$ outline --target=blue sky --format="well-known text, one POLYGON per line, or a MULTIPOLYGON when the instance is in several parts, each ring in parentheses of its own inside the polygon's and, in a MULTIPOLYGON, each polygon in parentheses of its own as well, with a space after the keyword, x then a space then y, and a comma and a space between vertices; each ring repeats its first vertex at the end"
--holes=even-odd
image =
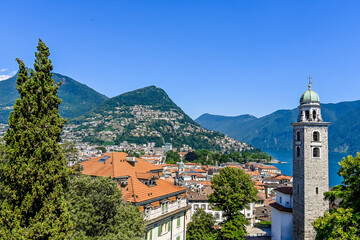
POLYGON ((35 48, 40 37, 50 48, 54 71, 71 77, 110 97, 145 86, 154 85, 162 87, 180 107, 194 119, 204 113, 234 116, 247 113, 259 117, 277 110, 297 107, 300 96, 307 88, 307 76, 311 74, 314 82, 313 89, 319 93, 322 103, 358 100, 360 85, 360 1, 269 1, 261 0, 235 1, 187 0, 141 1, 10 1, 0 0, 1 13, 0 18, 0 80, 17 70, 16 57, 22 58, 29 67, 33 64, 35 48))

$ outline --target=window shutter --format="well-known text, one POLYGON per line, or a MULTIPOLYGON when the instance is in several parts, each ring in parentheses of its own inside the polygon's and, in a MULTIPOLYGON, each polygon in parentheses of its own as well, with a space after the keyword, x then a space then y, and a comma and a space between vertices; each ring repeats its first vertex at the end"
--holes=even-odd
POLYGON ((180 227, 180 223, 181 225, 180 220, 181 220, 179 215, 177 218, 177 227, 180 227))
POLYGON ((162 229, 162 225, 158 225, 158 236, 161 236, 162 229))
POLYGON ((170 232, 171 228, 171 221, 169 221, 168 224, 168 232, 170 232))
POLYGON ((149 240, 152 240, 152 228, 149 233, 150 235, 149 240))

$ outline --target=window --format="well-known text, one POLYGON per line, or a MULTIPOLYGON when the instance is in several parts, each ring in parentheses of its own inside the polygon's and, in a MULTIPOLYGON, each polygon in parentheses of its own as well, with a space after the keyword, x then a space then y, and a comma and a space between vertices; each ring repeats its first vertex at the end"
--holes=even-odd
POLYGON ((219 213, 215 213, 215 219, 220 219, 220 217, 219 213))
POLYGON ((161 236, 162 232, 162 225, 159 225, 158 228, 158 236, 161 236))
POLYGON ((313 119, 316 120, 316 116, 317 116, 316 110, 314 110, 313 113, 313 119))
POLYGON ((180 236, 178 236, 177 235, 176 240, 180 240, 180 236))
POLYGON ((148 235, 147 239, 150 240, 152 240, 152 228, 149 232, 148 230, 148 235))
POLYGON ((199 208, 198 204, 194 204, 194 208, 195 210, 199 208))
POLYGON ((305 112, 305 117, 307 121, 309 118, 309 111, 307 109, 305 112))
POLYGON ((313 149, 313 157, 320 157, 320 149, 316 147, 316 148, 313 149))
POLYGON ((205 210, 206 209, 206 205, 204 204, 202 204, 201 207, 201 209, 205 210))
POLYGON ((300 157, 300 147, 296 147, 296 156, 299 157, 300 157))
POLYGON ((147 218, 150 214, 151 209, 152 208, 149 207, 145 208, 145 214, 147 218))
POLYGON ((316 187, 316 194, 318 194, 318 187, 316 187))
POLYGON ((179 209, 181 206, 181 198, 177 198, 177 203, 179 209))
POLYGON ((162 210, 162 214, 164 214, 168 212, 168 204, 170 203, 166 202, 161 204, 162 210))
POLYGON ((247 213, 247 217, 250 217, 250 213, 247 213))
POLYGON ((158 236, 162 236, 161 235, 166 233, 169 232, 170 232, 171 228, 171 221, 168 222, 163 224, 162 224, 158 226, 158 236))
POLYGON ((279 202, 282 203, 282 197, 280 195, 279 202))
POLYGON ((177 227, 180 227, 181 225, 181 218, 179 215, 177 218, 177 227))
POLYGON ((320 135, 318 131, 314 131, 313 134, 313 141, 317 141, 316 142, 320 141, 320 135))
POLYGON ((300 141, 300 131, 297 131, 296 136, 296 141, 300 141))
POLYGON ((213 210, 213 206, 212 208, 211 204, 208 205, 208 210, 213 210))

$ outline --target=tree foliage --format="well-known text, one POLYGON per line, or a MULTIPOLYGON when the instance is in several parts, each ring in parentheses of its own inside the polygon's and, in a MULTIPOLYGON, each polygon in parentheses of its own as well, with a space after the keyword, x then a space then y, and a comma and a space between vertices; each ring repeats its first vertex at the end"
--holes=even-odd
POLYGON ((230 239, 233 240, 239 240, 243 239, 247 232, 246 231, 245 225, 247 225, 248 221, 246 220, 242 214, 235 214, 234 217, 227 219, 222 225, 220 232, 221 239, 224 240, 230 239))
POLYGON ((58 109, 61 99, 56 95, 60 84, 56 84, 52 78, 52 63, 48 58, 50 54, 47 46, 40 39, 35 56, 34 70, 30 70, 30 76, 23 62, 17 58, 19 69, 17 81, 17 89, 21 97, 15 101, 14 110, 10 115, 9 127, 4 138, 6 146, 7 162, 1 166, 1 180, 4 186, 4 200, 1 207, 0 220, 0 234, 2 239, 64 239, 70 228, 69 217, 64 195, 67 189, 70 170, 66 168, 66 160, 59 145, 61 131, 65 121, 59 114, 58 109))
POLYGON ((141 214, 138 208, 127 203, 122 198, 121 190, 119 191, 115 182, 109 178, 101 177, 92 178, 88 176, 82 175, 72 179, 70 183, 70 189, 67 196, 71 218, 74 224, 74 231, 70 237, 72 239, 113 239, 134 240, 143 238, 145 225, 141 214))
POLYGON ((257 191, 249 175, 245 174, 245 172, 239 169, 227 167, 220 170, 220 174, 213 177, 211 187, 214 191, 209 197, 209 201, 215 208, 215 210, 222 210, 226 219, 222 224, 221 239, 243 239, 246 232, 245 226, 248 222, 240 211, 244 209, 249 204, 257 199, 257 191))
POLYGON ((200 163, 204 165, 212 165, 229 162, 229 161, 241 163, 245 163, 251 161, 255 161, 261 159, 265 159, 269 161, 273 158, 266 153, 261 151, 260 149, 254 148, 255 149, 240 151, 242 152, 236 151, 232 151, 228 153, 213 152, 209 150, 205 149, 198 150, 190 152, 185 155, 185 160, 191 162, 196 162, 200 163))
POLYGON ((359 226, 360 215, 360 153, 357 153, 356 157, 349 156, 345 158, 339 163, 341 167, 338 173, 344 179, 341 185, 334 186, 331 191, 325 193, 325 198, 329 200, 333 203, 337 200, 340 200, 339 207, 328 212, 326 212, 324 216, 317 219, 313 224, 314 227, 317 232, 317 239, 360 239, 360 224, 359 226))
POLYGON ((170 164, 174 164, 178 162, 180 162, 180 155, 176 152, 172 150, 171 150, 167 152, 166 153, 166 163, 170 164))
POLYGON ((199 208, 195 212, 192 217, 192 221, 187 225, 187 232, 186 239, 189 240, 207 240, 216 239, 216 231, 214 227, 215 221, 213 215, 209 213, 207 213, 203 210, 199 208))

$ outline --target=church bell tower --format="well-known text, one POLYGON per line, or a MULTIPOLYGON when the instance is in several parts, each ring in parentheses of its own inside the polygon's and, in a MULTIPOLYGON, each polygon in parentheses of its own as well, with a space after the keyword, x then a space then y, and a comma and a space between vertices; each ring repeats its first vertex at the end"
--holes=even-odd
POLYGON ((299 114, 297 122, 292 124, 293 128, 293 239, 297 240, 310 239, 315 239, 316 233, 312 225, 315 219, 323 215, 329 208, 329 203, 324 200, 324 192, 329 191, 328 166, 328 126, 331 124, 323 121, 321 113, 321 107, 318 94, 311 89, 311 83, 310 81, 308 90, 304 92, 300 99, 299 114))

